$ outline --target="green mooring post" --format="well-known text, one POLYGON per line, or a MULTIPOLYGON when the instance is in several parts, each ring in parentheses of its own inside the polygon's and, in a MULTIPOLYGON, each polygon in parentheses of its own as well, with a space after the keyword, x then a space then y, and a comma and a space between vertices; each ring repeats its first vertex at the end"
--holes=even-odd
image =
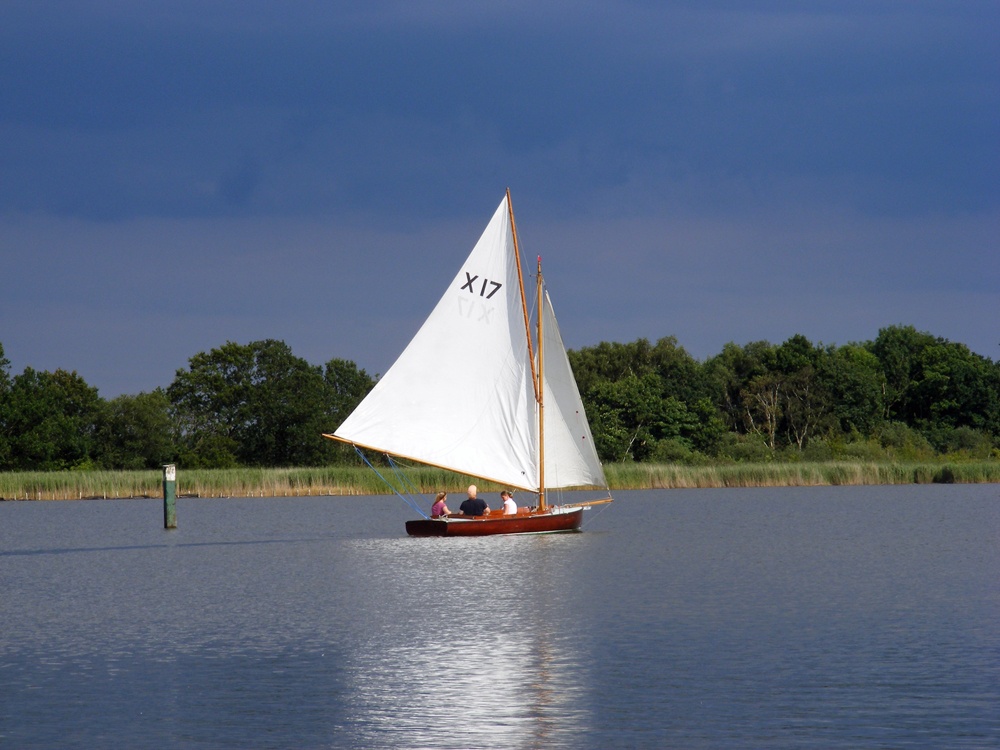
POLYGON ((163 465, 163 494, 164 502, 163 506, 164 514, 164 529, 170 529, 177 528, 175 505, 176 493, 176 469, 174 464, 163 465))

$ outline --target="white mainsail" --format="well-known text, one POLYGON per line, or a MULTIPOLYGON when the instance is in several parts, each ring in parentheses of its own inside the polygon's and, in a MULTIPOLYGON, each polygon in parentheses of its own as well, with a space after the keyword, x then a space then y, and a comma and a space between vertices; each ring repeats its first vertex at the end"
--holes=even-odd
MULTIPOLYGON (((510 217, 509 197, 505 197, 455 279, 405 350, 334 435, 342 441, 530 491, 539 491, 538 416, 514 238, 510 217)), ((543 333, 545 340, 545 404, 546 484, 553 488, 606 485, 577 388, 546 293, 543 333)))
POLYGON ((463 266, 413 340, 358 407, 336 431, 335 437, 367 447, 525 489, 537 489, 537 466, 533 387, 508 203, 505 197, 463 266))

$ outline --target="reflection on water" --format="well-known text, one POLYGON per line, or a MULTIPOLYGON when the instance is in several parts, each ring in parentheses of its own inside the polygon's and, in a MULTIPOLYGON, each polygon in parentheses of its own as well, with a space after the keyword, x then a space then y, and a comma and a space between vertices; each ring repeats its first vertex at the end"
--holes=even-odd
POLYGON ((581 671, 579 655, 587 650, 578 634, 556 631, 557 625, 572 619, 568 581, 560 573, 579 551, 579 545, 564 537, 536 536, 511 538, 354 541, 348 548, 352 569, 364 572, 370 594, 359 601, 361 620, 378 624, 351 653, 348 664, 357 747, 541 747, 572 746, 574 738, 587 731, 586 715, 578 700, 588 681, 581 671))

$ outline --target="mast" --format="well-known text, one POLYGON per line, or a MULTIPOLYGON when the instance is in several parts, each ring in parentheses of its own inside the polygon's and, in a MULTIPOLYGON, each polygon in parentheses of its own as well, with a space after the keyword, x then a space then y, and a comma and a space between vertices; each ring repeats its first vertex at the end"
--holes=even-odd
POLYGON ((539 421, 538 425, 539 433, 539 451, 538 455, 539 469, 539 500, 538 507, 540 511, 546 510, 544 459, 545 461, 544 442, 544 374, 543 325, 543 281, 541 267, 541 255, 537 259, 537 326, 538 368, 536 394, 539 410, 539 421))
POLYGON ((520 291, 524 321, 525 332, 527 340, 528 355, 532 376, 532 382, 535 392, 536 402, 539 398, 539 381, 536 375, 530 324, 520 260, 520 252, 509 187, 506 194, 509 218, 514 248, 514 254, 520 291))
POLYGON ((541 273, 541 256, 537 260, 537 332, 538 360, 537 371, 534 357, 529 316, 527 305, 520 259, 520 252, 509 187, 506 193, 509 217, 514 247, 514 252, 520 290, 527 342, 529 363, 531 367, 532 381, 536 401, 539 407, 539 438, 538 449, 539 487, 538 510, 546 510, 544 467, 544 403, 542 337, 542 297, 543 287, 541 273))

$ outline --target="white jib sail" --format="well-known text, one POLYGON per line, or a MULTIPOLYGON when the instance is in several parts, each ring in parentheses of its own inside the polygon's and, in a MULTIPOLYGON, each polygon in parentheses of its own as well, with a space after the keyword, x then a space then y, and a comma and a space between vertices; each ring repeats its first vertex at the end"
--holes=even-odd
POLYGON ((548 488, 577 487, 591 485, 604 488, 607 484, 597 453, 579 392, 566 352, 547 290, 544 292, 544 309, 543 328, 545 363, 544 373, 545 387, 545 481, 548 488))
POLYGON ((534 397, 512 232, 506 196, 463 266, 415 337, 369 394, 334 434, 357 445, 451 469, 521 489, 538 490, 537 437, 534 397))

